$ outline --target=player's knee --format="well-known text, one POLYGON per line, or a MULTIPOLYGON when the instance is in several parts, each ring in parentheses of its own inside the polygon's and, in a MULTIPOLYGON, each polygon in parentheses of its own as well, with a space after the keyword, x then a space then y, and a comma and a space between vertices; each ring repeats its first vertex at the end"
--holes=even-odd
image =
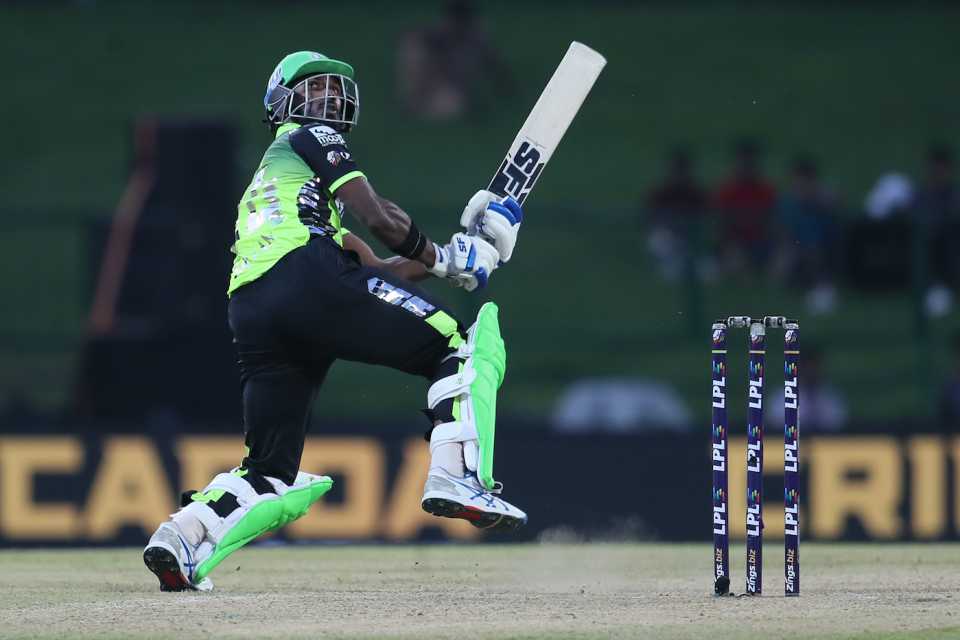
POLYGON ((422 370, 426 377, 433 380, 443 376, 445 371, 450 367, 449 362, 457 357, 458 350, 467 340, 467 331, 463 324, 452 315, 440 309, 434 314, 427 318, 426 322, 435 330, 434 338, 422 370))

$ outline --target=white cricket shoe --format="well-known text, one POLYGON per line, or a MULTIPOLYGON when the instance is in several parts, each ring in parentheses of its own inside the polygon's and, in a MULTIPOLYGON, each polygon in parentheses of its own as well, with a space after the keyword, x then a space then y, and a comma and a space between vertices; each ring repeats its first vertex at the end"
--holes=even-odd
POLYGON ((148 543, 143 552, 144 562, 148 569, 156 575, 160 582, 161 591, 183 591, 187 590, 210 591, 214 587, 209 577, 195 583, 192 578, 197 565, 196 551, 187 541, 177 525, 173 521, 161 524, 148 543))
POLYGON ((425 512, 442 517, 466 519, 477 528, 499 531, 513 531, 527 523, 527 516, 523 511, 503 500, 483 487, 475 475, 469 474, 464 477, 458 477, 449 473, 440 467, 434 467, 429 470, 421 505, 425 512))

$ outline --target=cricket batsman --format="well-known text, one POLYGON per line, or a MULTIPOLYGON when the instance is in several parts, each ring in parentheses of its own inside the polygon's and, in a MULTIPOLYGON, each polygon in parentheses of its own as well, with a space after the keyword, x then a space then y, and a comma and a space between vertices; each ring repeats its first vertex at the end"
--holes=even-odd
POLYGON ((506 356, 495 303, 485 303, 468 329, 443 304, 412 283, 433 276, 471 291, 486 284, 494 270, 511 258, 523 213, 512 198, 502 202, 486 190, 473 195, 460 218, 464 228, 480 231, 476 236, 458 232, 443 246, 430 240, 398 205, 378 195, 349 150, 345 136, 357 123, 361 103, 351 64, 303 50, 284 57, 270 76, 264 98, 265 120, 274 136, 238 205, 228 313, 240 364, 246 454, 237 468, 215 476, 204 489, 184 493, 181 509, 155 531, 144 551, 144 564, 158 577, 162 591, 211 590, 210 572, 227 556, 249 542, 300 517, 333 486, 331 478, 299 470, 312 402, 332 363, 339 359, 382 365, 430 379, 425 410, 433 426, 428 434, 431 457, 421 508, 436 516, 466 519, 479 528, 511 531, 526 523, 527 514, 499 497, 502 486, 493 477, 496 394, 504 376, 506 356), (395 256, 383 260, 342 224, 347 211, 395 256))

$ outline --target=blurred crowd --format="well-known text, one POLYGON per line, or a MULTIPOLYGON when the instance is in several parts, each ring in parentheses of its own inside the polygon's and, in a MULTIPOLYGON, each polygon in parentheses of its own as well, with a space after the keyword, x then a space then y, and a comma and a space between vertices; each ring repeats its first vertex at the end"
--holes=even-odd
POLYGON ((809 154, 797 154, 790 163, 785 181, 778 185, 765 171, 762 146, 754 139, 741 139, 734 145, 728 174, 716 187, 705 186, 698 176, 692 152, 680 147, 669 156, 663 177, 644 196, 642 204, 648 247, 664 277, 673 280, 689 274, 707 280, 747 272, 760 274, 806 292, 807 314, 826 314, 836 309, 838 286, 843 280, 855 287, 876 289, 918 284, 924 288, 928 313, 942 316, 952 308, 953 292, 960 283, 960 259, 948 240, 960 226, 960 192, 957 187, 953 149, 942 145, 931 146, 927 154, 924 174, 915 180, 897 171, 880 176, 860 206, 843 203, 822 178, 819 159, 809 154))
MULTIPOLYGON (((915 180, 901 171, 880 175, 860 205, 843 203, 822 178, 820 161, 810 154, 798 154, 790 161, 784 183, 778 184, 765 172, 762 147, 757 140, 741 139, 734 144, 726 177, 713 188, 700 180, 691 151, 681 147, 669 155, 663 175, 643 196, 642 209, 647 245, 662 276, 670 281, 732 279, 750 273, 805 292, 806 315, 829 314, 837 309, 840 285, 863 289, 912 288, 922 294, 922 307, 929 316, 943 316, 953 309, 954 292, 960 284, 960 254, 953 245, 960 232, 960 201, 953 149, 937 144, 927 150, 923 174, 915 180)), ((651 429, 690 430, 690 410, 672 388, 652 379, 582 379, 570 387, 556 405, 552 419, 556 429, 570 432, 600 430, 616 432, 651 429)), ((848 427, 849 406, 843 392, 825 376, 824 353, 816 344, 804 345, 800 381, 800 413, 805 433, 841 432, 848 427)), ((954 368, 937 392, 936 424, 947 433, 960 430, 960 334, 954 340, 954 368)), ((770 391, 764 420, 770 428, 783 422, 783 389, 770 391)))
POLYGON ((439 19, 403 34, 399 43, 396 59, 396 90, 398 101, 408 116, 434 122, 454 121, 480 117, 489 112, 496 103, 514 92, 513 75, 480 22, 475 4, 469 0, 452 0, 447 2, 439 19))

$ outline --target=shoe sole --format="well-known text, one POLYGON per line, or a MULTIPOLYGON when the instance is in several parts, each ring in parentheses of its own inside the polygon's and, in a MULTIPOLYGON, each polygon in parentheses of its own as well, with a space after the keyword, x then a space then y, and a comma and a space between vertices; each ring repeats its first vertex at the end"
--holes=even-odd
POLYGON ((428 498, 422 501, 423 510, 435 516, 468 520, 474 526, 481 529, 502 532, 516 531, 526 523, 526 519, 521 519, 508 515, 485 512, 475 507, 466 506, 453 501, 441 498, 428 498))
POLYGON ((157 546, 152 546, 144 549, 143 558, 146 567, 159 578, 161 591, 181 592, 195 589, 183 575, 175 555, 167 549, 157 546))

